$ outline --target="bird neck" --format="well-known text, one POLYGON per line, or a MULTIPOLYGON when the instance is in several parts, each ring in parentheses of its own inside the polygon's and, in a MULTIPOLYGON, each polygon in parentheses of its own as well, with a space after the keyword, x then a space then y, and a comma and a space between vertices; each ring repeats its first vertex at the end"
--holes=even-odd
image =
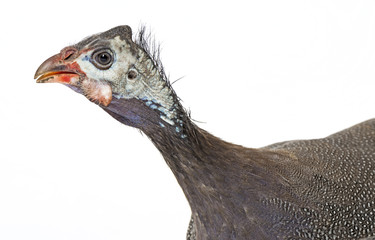
POLYGON ((268 181, 275 181, 272 176, 277 176, 269 171, 266 165, 272 158, 277 159, 274 153, 264 150, 247 148, 226 142, 210 134, 193 123, 182 108, 177 108, 179 118, 172 121, 162 121, 159 111, 150 107, 143 101, 139 99, 114 99, 109 106, 103 109, 124 124, 138 128, 145 133, 159 150, 175 176, 185 195, 190 205, 196 226, 202 234, 216 236, 215 229, 224 226, 227 232, 231 232, 230 228, 233 228, 234 224, 241 225, 241 223, 228 223, 234 213, 240 219, 246 219, 247 214, 258 211, 262 208, 257 204, 256 195, 243 194, 247 192, 256 193, 256 189, 263 189, 264 193, 268 181), (249 206, 244 210, 243 205, 249 206))
MULTIPOLYGON (((163 129, 146 133, 161 153, 174 174, 186 197, 191 208, 195 226, 200 235, 198 239, 215 239, 230 239, 235 227, 245 224, 242 220, 250 217, 262 208, 256 194, 247 194, 259 192, 254 189, 264 189, 268 180, 272 182, 275 174, 271 174, 265 166, 268 158, 273 156, 270 152, 256 149, 251 149, 226 142, 201 129, 188 119, 185 123, 184 133, 186 137, 182 138, 171 129, 163 129), (238 217, 233 219, 233 215, 238 217), (243 206, 247 206, 245 210, 243 206)), ((257 232, 255 225, 250 227, 253 232, 257 232)))
POLYGON ((228 149, 234 150, 236 145, 229 144, 201 129, 193 123, 179 103, 176 103, 176 115, 178 118, 169 119, 161 118, 163 116, 159 110, 152 107, 143 100, 134 98, 130 99, 123 98, 119 99, 114 98, 109 106, 102 108, 113 117, 122 123, 139 129, 147 135, 161 153, 187 195, 189 194, 188 185, 195 184, 193 181, 204 182, 201 178, 205 178, 206 174, 203 170, 205 167, 208 171, 211 166, 216 167, 225 165, 230 160, 222 154, 228 149))

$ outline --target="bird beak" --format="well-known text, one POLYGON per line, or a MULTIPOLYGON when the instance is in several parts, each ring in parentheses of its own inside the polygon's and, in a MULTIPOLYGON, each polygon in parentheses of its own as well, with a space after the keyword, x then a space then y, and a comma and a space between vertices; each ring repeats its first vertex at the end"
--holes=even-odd
POLYGON ((77 51, 73 48, 69 47, 62 50, 61 53, 55 55, 43 62, 37 70, 34 77, 37 83, 61 83, 65 84, 77 92, 84 94, 89 100, 95 102, 100 105, 107 106, 111 103, 112 99, 112 88, 108 82, 102 82, 94 80, 87 78, 85 73, 81 69, 78 63, 72 60, 77 55, 77 51))
POLYGON ((40 65, 36 72, 34 77, 37 83, 46 83, 46 82, 50 83, 54 82, 68 84, 75 86, 76 87, 82 73, 78 64, 74 62, 70 62, 64 61, 64 54, 60 53, 49 58, 40 65))

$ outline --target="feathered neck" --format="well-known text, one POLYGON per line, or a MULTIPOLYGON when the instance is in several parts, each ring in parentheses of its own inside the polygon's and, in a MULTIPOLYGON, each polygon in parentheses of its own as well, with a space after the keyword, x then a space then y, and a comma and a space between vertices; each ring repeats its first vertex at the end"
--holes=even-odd
MULTIPOLYGON (((119 121, 127 125, 138 128, 147 135, 161 153, 175 176, 190 204, 196 228, 199 233, 198 239, 206 239, 209 235, 211 239, 233 239, 236 226, 250 223, 241 222, 252 214, 262 210, 254 199, 260 196, 252 195, 244 195, 243 192, 251 189, 264 188, 265 183, 264 179, 272 180, 269 173, 265 171, 266 158, 270 158, 271 153, 260 150, 246 148, 226 142, 201 129, 191 121, 189 116, 180 103, 178 98, 169 84, 159 66, 159 72, 154 72, 153 67, 143 70, 147 74, 155 75, 156 79, 161 85, 155 87, 163 92, 161 100, 146 94, 142 97, 124 98, 114 98, 111 103, 103 109, 119 121), (239 222, 231 222, 236 218, 239 222), (242 206, 248 206, 245 210, 242 206)), ((146 57, 144 61, 139 61, 145 66, 157 66, 152 59, 146 57)), ((255 234, 260 230, 254 225, 242 229, 251 229, 255 234)))
MULTIPOLYGON (((262 189, 266 191, 264 180, 273 181, 272 176, 276 176, 276 173, 272 174, 266 171, 267 159, 273 158, 272 153, 264 150, 246 148, 226 142, 201 129, 193 123, 186 113, 181 110, 182 128, 176 132, 176 126, 168 124, 160 125, 160 116, 157 110, 148 107, 144 101, 137 99, 114 99, 108 107, 103 109, 124 124, 138 128, 147 135, 159 151, 174 174, 190 205, 197 230, 202 239, 206 236, 218 236, 212 239, 231 239, 231 234, 236 226, 240 226, 244 224, 242 220, 252 216, 248 214, 262 214, 258 211, 264 211, 263 206, 259 205, 260 201, 254 200, 260 196, 254 195, 244 195, 243 192, 249 191, 255 193, 252 189, 262 189), (232 223, 233 215, 236 215, 239 222, 232 223), (247 206, 246 210, 240 206, 247 206)), ((256 233, 260 229, 255 225, 247 227, 256 233)))

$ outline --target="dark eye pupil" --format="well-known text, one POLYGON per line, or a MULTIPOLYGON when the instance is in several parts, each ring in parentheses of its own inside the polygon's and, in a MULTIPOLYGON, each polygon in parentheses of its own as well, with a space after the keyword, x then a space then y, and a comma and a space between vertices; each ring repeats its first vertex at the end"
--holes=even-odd
POLYGON ((101 53, 101 55, 100 53, 98 57, 99 63, 100 63, 104 65, 108 64, 110 61, 110 57, 108 53, 101 53))
POLYGON ((95 51, 90 59, 90 62, 96 67, 101 70, 106 70, 110 68, 114 61, 112 51, 109 49, 100 49, 97 51, 95 51))

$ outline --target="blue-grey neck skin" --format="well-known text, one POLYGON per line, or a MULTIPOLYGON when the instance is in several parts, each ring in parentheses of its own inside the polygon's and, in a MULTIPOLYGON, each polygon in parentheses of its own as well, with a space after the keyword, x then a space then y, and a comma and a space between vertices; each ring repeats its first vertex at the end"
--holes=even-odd
POLYGON ((181 186, 191 207, 193 220, 189 236, 195 235, 194 240, 302 239, 371 239, 375 233, 375 120, 367 121, 325 138, 310 140, 284 142, 257 149, 247 148, 226 142, 197 127, 190 119, 166 78, 161 66, 148 50, 142 36, 139 41, 132 40, 131 29, 127 26, 120 26, 103 33, 94 35, 73 46, 75 56, 66 61, 77 68, 80 82, 72 81, 70 87, 98 104, 114 118, 125 124, 139 129, 147 135, 161 153, 181 186), (92 58, 94 51, 104 48, 113 53, 112 65, 106 69, 96 68, 92 58))

